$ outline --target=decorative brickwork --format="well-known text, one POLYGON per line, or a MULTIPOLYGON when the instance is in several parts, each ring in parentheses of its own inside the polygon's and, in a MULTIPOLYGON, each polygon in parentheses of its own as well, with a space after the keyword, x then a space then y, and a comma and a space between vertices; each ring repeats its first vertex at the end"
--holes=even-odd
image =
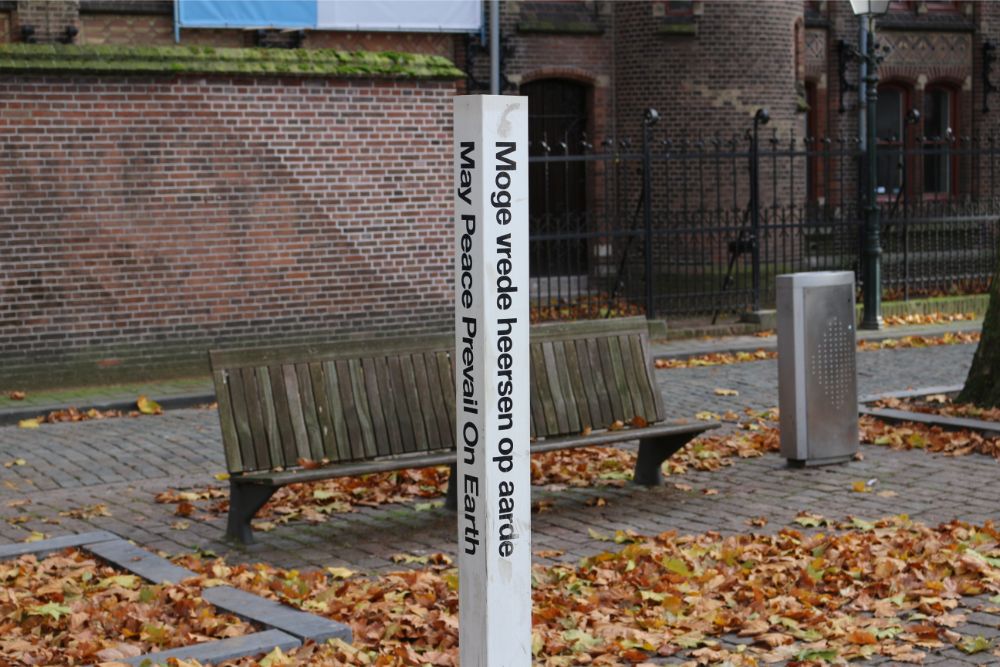
POLYGON ((0 132, 5 138, 0 158, 0 327, 0 382, 98 381, 120 371, 135 376, 144 368, 167 364, 178 370, 200 370, 208 347, 244 345, 445 330, 451 321, 450 262, 450 113, 454 85, 446 82, 349 81, 326 79, 130 78, 7 77, 0 79, 0 132), (73 366, 86 369, 83 377, 67 378, 60 373, 73 366))
POLYGON ((31 26, 33 30, 33 39, 39 43, 47 43, 59 41, 64 36, 67 27, 79 27, 79 0, 46 0, 41 2, 37 0, 19 0, 17 7, 18 21, 21 26, 31 26))

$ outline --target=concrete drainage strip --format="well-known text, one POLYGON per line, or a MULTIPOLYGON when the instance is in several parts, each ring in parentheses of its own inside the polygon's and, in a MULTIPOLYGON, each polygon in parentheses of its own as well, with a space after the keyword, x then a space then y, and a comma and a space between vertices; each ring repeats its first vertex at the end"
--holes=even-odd
MULTIPOLYGON (((142 655, 120 661, 133 665, 164 665, 169 657, 215 663, 269 652, 277 647, 284 651, 297 647, 307 640, 321 642, 336 638, 351 643, 351 628, 316 615, 293 609, 277 602, 228 586, 204 588, 202 598, 219 609, 265 627, 263 631, 239 637, 204 642, 191 646, 142 655)), ((196 576, 194 572, 178 566, 107 531, 94 531, 80 534, 62 536, 30 543, 0 544, 0 561, 30 554, 41 556, 70 547, 80 548, 119 568, 132 573, 155 584, 174 583, 196 576)))

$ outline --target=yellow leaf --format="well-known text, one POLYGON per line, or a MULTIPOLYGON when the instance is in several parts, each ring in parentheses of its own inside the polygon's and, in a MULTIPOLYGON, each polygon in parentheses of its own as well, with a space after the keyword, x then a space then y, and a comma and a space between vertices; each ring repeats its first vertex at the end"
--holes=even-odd
POLYGON ((29 419, 20 420, 18 423, 19 428, 28 429, 32 429, 40 427, 40 422, 38 418, 33 418, 29 419))
POLYGON ((227 473, 223 472, 224 473, 217 473, 213 475, 214 478, 219 481, 225 481, 229 479, 231 474, 227 473))
POLYGON ((327 567, 326 570, 336 579, 346 579, 354 575, 356 572, 347 568, 339 567, 327 567))
POLYGON ((24 542, 28 543, 40 541, 46 538, 45 534, 37 531, 33 531, 24 541, 24 542))
POLYGON ((737 390, 722 388, 714 388, 714 394, 720 396, 739 396, 739 392, 737 390))
POLYGON ((860 493, 868 492, 868 487, 865 481, 861 480, 852 483, 852 491, 860 493))
POLYGON ((155 401, 144 396, 140 396, 137 401, 137 407, 142 414, 153 415, 162 414, 163 411, 161 406, 155 401))
POLYGON ((260 661, 260 667, 278 667, 278 666, 290 664, 288 658, 282 652, 279 647, 275 647, 273 651, 271 652, 260 661))

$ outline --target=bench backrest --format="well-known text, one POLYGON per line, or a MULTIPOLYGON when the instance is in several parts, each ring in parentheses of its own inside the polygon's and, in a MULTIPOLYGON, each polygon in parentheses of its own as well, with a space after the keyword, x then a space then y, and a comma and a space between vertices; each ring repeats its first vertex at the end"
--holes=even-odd
MULTIPOLYGON (((450 334, 299 347, 210 352, 228 471, 234 473, 297 467, 300 460, 348 462, 454 449, 455 439, 455 398, 450 353, 454 343, 450 334)), ((627 425, 637 416, 652 424, 664 419, 664 410, 652 369, 646 324, 640 319, 532 326, 530 348, 531 433, 535 438, 579 434, 587 428, 604 429, 617 420, 627 425)))
POLYGON ((448 354, 454 342, 450 335, 289 348, 210 352, 228 471, 234 473, 297 467, 299 459, 339 462, 357 461, 454 448, 454 391, 448 354))
POLYGON ((607 428, 617 420, 628 426, 637 415, 650 424, 665 420, 661 395, 656 384, 649 350, 647 325, 644 320, 600 320, 534 327, 531 333, 531 432, 534 437, 550 437, 579 434, 587 427, 597 430, 607 428))

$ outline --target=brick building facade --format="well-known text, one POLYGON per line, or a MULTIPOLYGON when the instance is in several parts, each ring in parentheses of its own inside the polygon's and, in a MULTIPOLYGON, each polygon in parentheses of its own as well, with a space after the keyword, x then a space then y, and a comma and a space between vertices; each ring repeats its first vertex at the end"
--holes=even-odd
MULTIPOLYGON (((220 47, 297 46, 306 49, 411 53, 448 58, 468 76, 210 74, 43 71, 0 65, 0 387, 200 371, 208 348, 448 329, 450 321, 450 207, 450 96, 483 88, 489 60, 481 36, 426 33, 306 32, 183 29, 180 44, 220 47)), ((799 137, 854 137, 858 130, 858 64, 841 64, 841 52, 858 44, 858 23, 847 2, 555 1, 502 1, 504 91, 531 98, 533 150, 574 151, 639 137, 645 108, 659 110, 658 137, 743 137, 758 108, 770 110, 769 132, 799 137)), ((930 136, 928 121, 970 137, 999 130, 1000 98, 985 99, 988 81, 999 86, 1000 72, 984 79, 984 45, 1000 42, 1000 3, 918 1, 893 3, 893 11, 879 22, 879 42, 891 47, 881 69, 882 122, 899 126, 901 144, 930 136), (906 111, 920 109, 921 121, 906 124, 906 111)), ((173 6, 170 1, 0 0, 0 44, 24 42, 166 47, 174 44, 173 6)), ((956 192, 966 187, 961 164, 921 166, 924 183, 956 192)), ((814 162, 809 187, 791 185, 798 197, 822 200, 857 176, 824 188, 829 165, 814 162)), ((581 209, 600 208, 603 172, 598 168, 575 196, 581 209)))

